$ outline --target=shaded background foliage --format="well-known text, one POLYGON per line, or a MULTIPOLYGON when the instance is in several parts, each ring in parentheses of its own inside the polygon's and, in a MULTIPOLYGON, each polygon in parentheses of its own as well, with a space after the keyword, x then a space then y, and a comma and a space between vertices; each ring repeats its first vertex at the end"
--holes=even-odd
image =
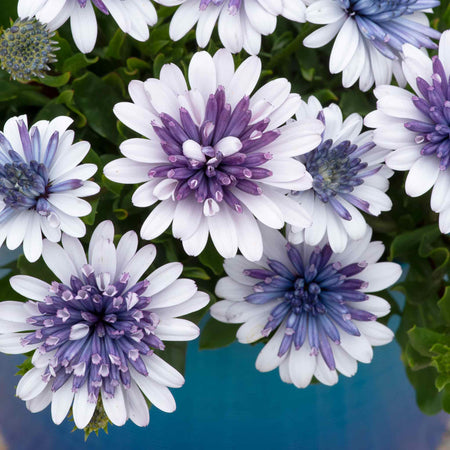
MULTIPOLYGON (((102 174, 103 165, 119 156, 118 144, 135 135, 115 118, 112 109, 117 102, 129 100, 127 85, 133 79, 145 80, 150 77, 157 77, 164 63, 175 62, 187 74, 188 61, 198 49, 193 29, 179 42, 172 42, 169 37, 169 22, 175 8, 158 7, 158 22, 151 30, 149 42, 140 43, 125 35, 110 17, 99 15, 99 36, 95 50, 87 56, 76 51, 68 24, 62 27, 55 36, 60 48, 57 54, 58 61, 44 79, 26 84, 11 80, 6 72, 0 71, 0 125, 13 115, 28 114, 29 123, 62 115, 73 117, 76 139, 90 141, 92 148, 86 159, 100 167, 94 179, 102 186, 101 192, 90 200, 94 210, 84 220, 89 227, 83 242, 88 243, 94 225, 105 219, 113 220, 118 236, 131 229, 138 231, 149 210, 132 207, 131 196, 135 188, 110 182, 102 174)), ((402 357, 410 382, 415 388, 418 405, 425 413, 432 414, 442 409, 450 414, 450 238, 439 233, 436 214, 430 211, 428 194, 416 199, 408 198, 404 191, 404 174, 396 172, 392 178, 389 194, 393 201, 393 210, 376 218, 367 217, 374 230, 374 237, 384 242, 387 249, 386 257, 404 264, 406 276, 394 289, 403 292, 405 300, 399 305, 387 291, 384 296, 390 300, 393 314, 401 315, 401 322, 396 337, 402 348, 402 357)), ((372 93, 362 93, 357 88, 345 89, 341 86, 341 76, 331 76, 328 69, 330 45, 320 49, 308 49, 301 45, 303 38, 315 28, 310 24, 298 24, 279 18, 276 33, 264 38, 260 57, 263 63, 262 84, 273 78, 286 77, 292 84, 292 90, 301 94, 304 100, 313 94, 325 105, 334 102, 339 104, 345 116, 355 112, 364 115, 375 108, 375 99, 372 93)), ((198 258, 188 257, 177 240, 167 232, 153 241, 159 252, 154 265, 169 261, 180 261, 185 265, 184 276, 196 279, 200 289, 208 292, 214 302, 214 284, 223 274, 222 260, 210 243, 198 258)), ((205 320, 200 339, 200 349, 214 349, 234 342, 237 326, 225 325, 211 319, 205 320)), ((12 274, 31 274, 50 281, 52 275, 42 262, 31 264, 21 256, 5 266, 12 274)), ((164 358, 183 371, 186 348, 186 343, 168 343, 164 358)), ((450 27, 450 6, 444 0, 430 18, 434 27, 442 31, 450 27)), ((0 25, 7 28, 16 17, 17 0, 3 0, 0 10, 0 25)), ((7 277, 0 280, 1 299, 20 299, 10 286, 7 277)), ((216 34, 207 49, 212 54, 221 46, 216 34)), ((190 316, 197 324, 206 313, 207 308, 190 316)), ((247 55, 243 52, 234 58, 238 65, 247 55)), ((27 360, 20 369, 24 373, 31 364, 27 360)))

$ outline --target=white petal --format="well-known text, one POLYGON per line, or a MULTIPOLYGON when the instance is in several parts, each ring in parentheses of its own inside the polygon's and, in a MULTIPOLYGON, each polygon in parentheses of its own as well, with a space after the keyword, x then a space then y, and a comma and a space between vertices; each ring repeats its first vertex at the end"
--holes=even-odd
POLYGON ((132 381, 129 389, 124 391, 127 414, 132 421, 138 426, 144 427, 148 425, 150 420, 149 409, 146 401, 144 396, 134 381, 132 381))
POLYGON ((356 360, 349 355, 345 350, 343 350, 341 346, 334 343, 335 342, 329 341, 332 349, 335 362, 336 368, 339 372, 348 377, 352 376, 356 373, 357 369, 357 364, 356 360))
POLYGON ((41 255, 42 251, 42 236, 40 222, 40 218, 38 214, 32 214, 29 219, 28 228, 23 240, 23 248, 25 256, 29 262, 33 262, 37 261, 41 255))
POLYGON ((218 252, 225 258, 230 258, 235 256, 237 252, 238 242, 238 235, 233 216, 239 213, 232 210, 227 206, 223 206, 217 214, 207 217, 209 231, 211 236, 212 241, 218 252))
POLYGON ((251 56, 244 61, 237 69, 227 89, 227 99, 233 109, 239 101, 246 95, 250 95, 257 83, 258 82, 261 70, 261 60, 255 56, 251 56))
POLYGON ((88 202, 73 195, 64 193, 52 193, 48 199, 49 203, 68 215, 76 217, 80 217, 88 215, 91 211, 91 206, 88 202))
POLYGON ((88 53, 92 51, 95 45, 97 34, 97 24, 94 10, 91 2, 89 0, 83 7, 76 5, 72 10, 72 14, 70 15, 70 19, 72 34, 75 42, 80 51, 84 53, 88 53))
POLYGON ((188 72, 189 82, 192 89, 197 89, 203 96, 206 103, 210 95, 215 93, 217 87, 216 84, 216 70, 211 56, 206 51, 195 53, 190 62, 188 72))
POLYGON ((114 425, 119 426, 124 425, 127 419, 127 413, 125 405, 125 400, 123 392, 121 385, 116 386, 114 396, 110 397, 109 395, 105 393, 104 389, 101 390, 102 396, 102 401, 105 412, 108 417, 114 425))
POLYGON ((314 375, 317 379, 317 380, 326 385, 331 386, 338 382, 338 376, 336 370, 330 370, 326 364, 321 354, 317 355, 317 362, 316 369, 314 375))
POLYGON ((439 167, 439 160, 433 155, 429 156, 423 156, 416 161, 411 168, 406 179, 405 188, 406 193, 412 197, 416 197, 421 195, 428 191, 433 186, 437 179, 440 172, 439 167))
POLYGON ((0 334, 0 351, 7 354, 23 354, 28 352, 36 348, 41 344, 22 345, 22 339, 27 335, 20 333, 11 333, 7 334, 0 334))
POLYGON ((382 324, 375 321, 369 321, 371 322, 363 321, 354 321, 360 331, 364 334, 372 346, 378 346, 387 344, 391 342, 394 338, 394 334, 389 328, 382 324))
POLYGON ((431 206, 432 210, 436 212, 440 212, 447 206, 449 202, 450 184, 450 175, 446 172, 439 174, 432 192, 431 199, 431 206))
POLYGON ((78 429, 84 429, 89 423, 95 411, 97 402, 90 402, 88 398, 88 392, 87 383, 84 383, 80 389, 75 393, 74 398, 72 411, 75 424, 78 429))
POLYGON ((417 160, 421 157, 420 152, 419 146, 415 145, 410 146, 402 147, 389 154, 386 158, 386 165, 391 168, 395 170, 409 170, 417 160))
MULTIPOLYGON (((151 309, 167 307, 179 304, 188 300, 197 292, 197 287, 194 281, 189 279, 178 279, 174 281, 167 287, 157 293, 152 295, 152 299, 150 305, 151 309)), ((173 275, 174 271, 170 274, 173 275)))
POLYGON ((168 341, 187 341, 195 339, 199 336, 200 330, 196 325, 189 321, 184 319, 174 318, 163 318, 159 324, 157 330, 157 335, 161 340, 168 341))
POLYGON ((357 24, 353 18, 348 18, 337 35, 330 57, 330 72, 334 74, 342 71, 350 61, 354 55, 360 38, 357 24))
POLYGON ((155 207, 147 218, 142 225, 140 234, 143 239, 149 240, 153 239, 163 233, 169 226, 173 219, 176 205, 176 202, 169 200, 163 201, 155 207))
POLYGON ((144 295, 148 296, 152 296, 165 289, 173 283, 181 274, 183 269, 183 264, 175 262, 163 265, 151 273, 147 278, 150 283, 144 295))
POLYGON ((26 404, 28 410, 33 413, 41 412, 43 410, 49 405, 52 400, 52 393, 50 385, 47 385, 45 389, 37 396, 32 399, 27 401, 26 404))
POLYGON ((69 378, 63 386, 53 393, 53 396, 51 408, 51 413, 53 422, 57 425, 61 424, 69 412, 74 396, 72 389, 73 379, 69 378))
POLYGON ((263 348, 260 353, 259 353, 255 363, 256 369, 262 372, 267 372, 272 370, 276 368, 283 362, 286 357, 288 353, 286 353, 281 357, 278 356, 278 352, 284 335, 285 326, 282 324, 278 329, 274 335, 263 348))
POLYGON ((149 357, 144 357, 145 363, 150 377, 155 381, 163 385, 170 387, 178 388, 182 386, 185 382, 184 378, 178 371, 165 361, 154 353, 149 357))
POLYGON ((383 317, 387 315, 390 311, 390 305, 387 301, 380 297, 373 295, 368 295, 368 299, 362 302, 354 302, 350 303, 350 306, 356 309, 359 309, 367 311, 379 317, 383 317))
POLYGON ((189 255, 196 256, 200 254, 206 246, 209 234, 208 222, 206 218, 203 218, 201 221, 199 226, 195 232, 189 238, 182 241, 185 252, 189 255))
POLYGON ((30 400, 37 396, 44 390, 47 385, 47 383, 42 380, 42 376, 46 368, 33 368, 23 375, 18 384, 17 387, 16 395, 20 398, 25 401, 30 400))
POLYGON ((304 388, 309 385, 316 368, 317 360, 316 356, 311 354, 311 349, 307 338, 298 351, 292 346, 289 353, 289 369, 291 378, 294 384, 298 388, 304 388))
POLYGON ((269 313, 262 312, 252 317, 239 328, 236 334, 237 339, 241 343, 246 344, 255 342, 263 337, 262 331, 268 320, 269 313))
POLYGON ((237 229, 238 245, 240 250, 246 259, 250 261, 257 261, 262 258, 263 250, 263 246, 262 237, 257 223, 255 219, 247 209, 245 208, 241 214, 235 214, 233 219, 237 229))
POLYGON ((361 289, 365 292, 376 292, 388 288, 398 281, 402 273, 401 267, 399 264, 387 262, 380 262, 382 263, 371 264, 365 268, 362 272, 355 276, 355 278, 368 282, 368 288, 361 289))
POLYGON ((78 272, 74 266, 72 261, 69 256, 58 244, 52 243, 48 241, 44 241, 43 246, 43 257, 46 264, 59 279, 66 285, 70 285, 70 277, 78 272))
POLYGON ((242 284, 230 277, 222 277, 217 283, 215 288, 215 292, 217 296, 221 298, 230 299, 234 301, 243 301, 245 296, 250 295, 254 291, 248 286, 242 284))
POLYGON ((130 368, 130 372, 132 377, 142 391, 145 396, 149 399, 152 404, 161 410, 165 412, 173 412, 176 408, 175 400, 167 387, 155 382, 151 379, 140 374, 132 368, 130 368))
POLYGON ((373 355, 373 351, 371 346, 368 340, 363 335, 359 336, 353 336, 348 334, 344 331, 340 329, 340 339, 342 348, 352 357, 359 361, 365 363, 369 363, 372 359, 373 355))
POLYGON ((186 301, 176 305, 170 307, 156 308, 151 309, 161 318, 171 318, 183 316, 194 312, 198 311, 203 308, 210 302, 209 295, 203 292, 198 292, 186 301))
MULTIPOLYGON (((49 294, 49 284, 39 279, 30 276, 24 275, 18 275, 10 278, 10 283, 13 289, 28 299, 43 301, 45 297, 49 294)), ((4 314, 7 314, 9 320, 11 320, 8 313, 4 311, 0 313, 0 317, 5 318, 4 314)), ((4 304, 6 303, 3 301, 0 305, 0 310, 4 304)))

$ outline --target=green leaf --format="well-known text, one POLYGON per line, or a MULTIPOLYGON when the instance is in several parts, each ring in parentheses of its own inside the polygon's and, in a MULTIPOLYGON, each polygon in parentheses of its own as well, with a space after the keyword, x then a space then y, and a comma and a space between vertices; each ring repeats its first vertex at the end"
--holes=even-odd
POLYGON ((106 50, 105 55, 107 58, 118 59, 122 59, 122 54, 126 38, 126 34, 118 27, 106 50))
POLYGON ((95 218, 96 218, 99 199, 97 198, 93 200, 91 197, 90 202, 92 209, 89 215, 85 216, 81 218, 86 225, 93 226, 95 222, 95 218))
POLYGON ((39 79, 39 83, 43 84, 50 87, 61 87, 65 85, 69 82, 71 76, 72 75, 68 72, 58 76, 51 76, 47 75, 42 78, 39 79))
POLYGON ((81 70, 89 66, 98 62, 99 57, 89 58, 84 54, 78 53, 64 60, 63 67, 63 72, 69 72, 73 75, 75 75, 81 70))
POLYGON ((202 264, 209 268, 216 275, 221 275, 223 272, 223 258, 219 255, 217 251, 209 240, 206 247, 203 251, 198 258, 202 264))
POLYGON ((119 221, 120 220, 125 220, 128 216, 128 211, 122 208, 116 208, 118 209, 114 209, 113 212, 119 221))
POLYGON ((225 324, 214 319, 215 318, 210 318, 206 323, 201 332, 200 337, 199 347, 201 350, 221 348, 232 344, 236 338, 236 332, 242 324, 225 324))
POLYGON ((407 375, 416 390, 416 400, 419 407, 425 414, 436 414, 441 409, 442 405, 441 396, 434 384, 434 380, 436 372, 434 368, 429 368, 414 372, 407 368, 407 375))
POLYGON ((122 100, 122 99, 114 89, 97 76, 90 72, 86 72, 83 76, 74 80, 72 86, 75 92, 76 103, 82 113, 86 116, 88 125, 92 129, 101 136, 110 141, 116 144, 118 143, 118 134, 116 126, 116 119, 113 113, 113 108, 115 104, 122 100))
POLYGON ((192 278, 197 279, 208 280, 212 279, 210 277, 204 269, 200 267, 184 267, 182 275, 187 278, 192 278))
POLYGON ((423 238, 426 237, 427 242, 433 241, 440 236, 439 228, 434 224, 426 227, 422 227, 412 231, 400 234, 401 235, 396 236, 391 245, 390 250, 390 259, 392 260, 399 257, 408 258, 416 255, 423 238))
POLYGON ((436 381, 435 383, 436 387, 440 392, 449 382, 450 384, 450 376, 447 374, 441 374, 436 377, 436 381))
POLYGON ((447 385, 444 389, 443 395, 442 398, 442 406, 445 412, 450 413, 450 386, 447 385))
POLYGON ((34 367, 34 366, 31 360, 33 359, 30 357, 26 357, 28 358, 19 365, 16 367, 19 369, 17 373, 14 375, 18 376, 22 376, 24 375, 34 367))
POLYGON ((315 93, 315 94, 318 99, 322 104, 326 104, 330 102, 331 101, 336 101, 339 99, 338 98, 334 92, 333 92, 329 89, 322 89, 316 92, 315 93))
POLYGON ((446 286, 444 294, 438 302, 438 306, 442 315, 443 319, 450 325, 450 286, 446 286))
POLYGON ((450 337, 440 333, 430 330, 430 329, 414 326, 408 333, 410 340, 411 345, 422 355, 431 357, 435 354, 431 350, 433 346, 437 343, 448 345, 450 345, 450 337))

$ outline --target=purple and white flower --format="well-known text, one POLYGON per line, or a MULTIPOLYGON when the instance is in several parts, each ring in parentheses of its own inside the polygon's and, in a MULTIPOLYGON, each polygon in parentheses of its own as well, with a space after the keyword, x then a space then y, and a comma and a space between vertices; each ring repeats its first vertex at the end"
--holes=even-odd
POLYGON ((62 422, 71 408, 76 426, 81 429, 88 425, 100 400, 107 416, 114 425, 122 426, 128 418, 139 426, 146 426, 150 420, 146 398, 156 407, 166 412, 175 411, 175 401, 168 387, 180 388, 184 382, 183 376, 153 351, 165 349, 164 341, 187 341, 197 338, 199 328, 191 322, 177 317, 196 311, 207 305, 209 298, 207 294, 198 291, 195 283, 188 279, 178 279, 183 269, 182 264, 176 262, 163 265, 141 280, 156 255, 155 247, 150 244, 137 251, 138 241, 136 233, 131 231, 123 235, 116 248, 114 244, 114 230, 112 222, 106 221, 98 225, 93 234, 89 246, 88 259, 79 240, 63 234, 62 246, 45 240, 43 258, 58 280, 50 284, 33 277, 22 275, 12 277, 10 281, 13 288, 29 300, 25 303, 12 301, 0 302, 0 351, 11 355, 34 351, 32 359, 33 368, 22 377, 17 386, 17 396, 26 401, 28 409, 32 412, 39 412, 51 404, 52 419, 57 425, 62 422))
POLYGON ((163 5, 170 6, 176 6, 180 5, 172 18, 169 31, 171 39, 177 41, 187 34, 189 30, 197 24, 196 35, 198 45, 203 48, 207 46, 209 42, 216 23, 218 22, 218 33, 223 46, 233 53, 239 52, 243 48, 250 54, 255 55, 259 53, 261 45, 261 35, 268 35, 274 32, 279 14, 292 21, 305 22, 305 6, 302 0, 154 0, 163 5))
POLYGON ((141 238, 150 240, 160 235, 172 224, 173 235, 182 240, 185 251, 191 255, 198 255, 204 248, 210 235, 215 246, 223 257, 233 257, 239 249, 250 260, 260 260, 263 245, 257 221, 273 228, 282 228, 285 222, 305 227, 310 226, 310 218, 299 204, 285 195, 290 190, 300 191, 311 187, 312 179, 301 162, 292 157, 316 147, 320 143, 323 125, 319 120, 313 119, 285 124, 300 106, 300 96, 290 93, 291 84, 285 79, 276 79, 264 85, 251 96, 260 76, 261 62, 256 56, 248 57, 235 71, 232 55, 222 48, 212 57, 204 51, 194 55, 189 66, 189 89, 180 68, 172 64, 163 66, 160 79, 149 79, 144 82, 134 81, 129 84, 129 90, 133 103, 119 103, 113 109, 121 122, 146 137, 127 140, 119 147, 125 158, 113 161, 106 165, 104 172, 111 181, 130 184, 145 183, 134 192, 132 201, 135 206, 147 207, 161 201, 151 212, 141 228, 141 238))
POLYGON ((385 194, 389 185, 388 179, 394 172, 383 164, 385 157, 391 151, 374 145, 372 131, 362 133, 363 119, 359 114, 354 113, 344 120, 340 109, 335 103, 323 108, 317 99, 311 95, 307 103, 302 102, 296 118, 300 121, 318 117, 325 125, 320 145, 312 151, 298 157, 313 178, 311 190, 291 193, 291 198, 295 199, 302 205, 312 218, 312 225, 305 229, 296 225, 288 226, 288 239, 295 244, 305 241, 308 245, 316 245, 327 235, 328 242, 334 252, 341 252, 346 248, 348 239, 358 240, 363 237, 368 226, 360 210, 372 215, 378 215, 383 211, 391 210, 392 204, 390 198, 385 194))
POLYGON ((38 121, 28 131, 27 116, 9 118, 0 134, 0 246, 6 241, 7 247, 12 250, 23 244, 24 256, 30 261, 34 262, 40 257, 42 250, 42 234, 53 243, 60 240, 62 231, 74 237, 83 237, 87 229, 79 217, 88 215, 92 209, 88 202, 80 198, 98 193, 99 185, 89 180, 97 170, 96 164, 78 164, 84 159, 90 148, 89 142, 82 141, 74 144, 74 132, 67 129, 73 121, 69 117, 61 116, 49 121, 38 121))
POLYGON ((301 388, 308 386, 313 376, 320 382, 330 386, 338 382, 338 371, 349 378, 357 372, 357 361, 369 364, 373 355, 372 346, 388 344, 395 336, 389 328, 377 322, 377 318, 389 314, 390 306, 387 301, 371 293, 387 288, 396 282, 402 273, 399 264, 378 261, 385 249, 381 242, 370 242, 371 231, 370 227, 361 241, 350 241, 344 252, 335 254, 325 240, 319 246, 313 247, 303 243, 299 245, 289 244, 279 232, 264 228, 264 257, 255 264, 240 256, 225 261, 224 268, 229 277, 221 278, 216 287, 216 295, 225 299, 214 304, 211 308, 211 315, 218 320, 227 323, 242 323, 236 335, 239 342, 247 344, 268 337, 269 339, 257 357, 256 367, 259 371, 266 372, 278 368, 283 381, 301 388))
POLYGON ((440 33, 430 27, 425 13, 431 12, 431 8, 439 5, 441 0, 395 0, 391 1, 379 0, 313 0, 306 11, 306 21, 324 26, 311 33, 304 41, 304 45, 311 48, 323 47, 336 37, 330 56, 330 72, 334 74, 342 72, 343 87, 351 87, 359 78, 359 88, 363 91, 369 90, 374 83, 378 85, 391 83, 393 73, 400 85, 405 85, 405 80, 401 69, 402 45, 408 43, 418 48, 438 48, 432 39, 439 39, 440 33))
POLYGON ((405 45, 403 50, 405 55, 403 69, 408 82, 415 93, 393 86, 379 86, 374 92, 377 98, 377 109, 369 114, 365 120, 367 126, 375 128, 373 141, 387 148, 395 150, 386 157, 386 164, 394 170, 409 171, 406 179, 405 188, 407 194, 412 197, 420 196, 432 188, 431 209, 439 214, 439 225, 442 233, 450 233, 450 54, 450 31, 445 31, 442 36, 439 47, 439 54, 431 59, 413 46, 405 45))
POLYGON ((47 24, 50 30, 56 30, 69 19, 74 41, 79 50, 84 53, 88 53, 93 50, 97 37, 97 21, 94 7, 106 15, 111 14, 120 28, 138 41, 147 41, 149 37, 149 25, 154 25, 157 21, 156 11, 150 0, 18 0, 18 16, 23 19, 35 16, 40 22, 47 24))

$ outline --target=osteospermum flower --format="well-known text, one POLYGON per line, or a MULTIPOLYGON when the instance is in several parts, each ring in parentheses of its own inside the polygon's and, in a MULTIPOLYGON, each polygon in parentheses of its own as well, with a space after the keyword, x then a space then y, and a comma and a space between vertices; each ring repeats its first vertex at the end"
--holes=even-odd
POLYGON ((126 157, 107 164, 104 170, 105 175, 115 182, 132 184, 145 182, 134 193, 132 200, 135 206, 147 207, 161 200, 142 225, 141 236, 145 239, 153 239, 162 233, 172 223, 173 236, 182 239, 187 254, 198 255, 205 247, 209 233, 218 251, 225 257, 233 257, 239 248, 248 259, 257 260, 262 256, 262 242, 256 219, 270 227, 281 228, 286 222, 308 227, 310 219, 298 203, 285 197, 284 192, 311 188, 311 179, 303 164, 292 157, 319 145, 323 124, 315 119, 281 126, 298 110, 300 96, 290 93, 290 83, 285 79, 277 79, 266 84, 250 97, 260 75, 261 63, 257 57, 248 57, 235 72, 231 54, 222 48, 213 58, 205 51, 194 55, 189 66, 189 90, 180 69, 173 64, 163 66, 160 79, 150 79, 144 82, 133 81, 128 88, 134 103, 120 103, 113 108, 118 118, 128 126, 146 137, 124 141, 119 149, 126 157))
POLYGON ((263 231, 265 240, 264 257, 255 264, 240 256, 225 261, 224 268, 229 277, 221 278, 216 287, 216 294, 225 299, 214 304, 211 309, 212 316, 218 320, 227 323, 244 323, 237 331, 237 340, 242 343, 252 343, 264 338, 269 338, 256 359, 256 368, 264 373, 278 367, 282 380, 299 388, 308 386, 313 376, 322 383, 332 385, 338 382, 338 371, 346 376, 353 376, 357 370, 357 361, 369 364, 373 355, 372 346, 388 344, 394 336, 390 329, 376 321, 377 317, 385 316, 390 310, 389 302, 370 293, 385 289, 397 281, 402 272, 398 264, 385 262, 377 263, 384 250, 382 242, 370 242, 371 232, 370 227, 361 240, 350 242, 344 252, 335 255, 325 240, 319 246, 313 247, 303 243, 295 246, 288 243, 279 232, 267 229, 263 231))
POLYGON ((134 38, 140 41, 146 41, 149 37, 148 26, 156 24, 157 18, 156 11, 150 0, 18 0, 18 16, 24 19, 35 16, 41 22, 47 24, 50 30, 56 30, 70 18, 70 23, 73 37, 76 45, 81 52, 87 53, 93 50, 97 36, 97 23, 94 6, 104 14, 111 14, 120 28, 134 38))
POLYGON ((374 139, 379 145, 395 150, 386 157, 386 165, 395 170, 408 170, 405 186, 406 193, 412 197, 420 196, 433 187, 431 198, 431 209, 439 214, 439 229, 444 233, 450 232, 450 91, 450 31, 445 31, 442 36, 439 47, 439 56, 435 56, 431 59, 409 44, 404 47, 405 58, 403 68, 406 78, 415 93, 393 86, 380 86, 373 91, 378 99, 377 110, 366 116, 366 125, 375 128, 374 139))
POLYGON ((343 73, 343 87, 351 87, 359 78, 359 86, 362 91, 368 91, 373 84, 390 84, 393 73, 400 84, 405 83, 400 64, 402 45, 408 43, 418 48, 437 48, 432 39, 439 39, 440 33, 430 27, 425 12, 430 12, 429 8, 440 5, 440 0, 395 0, 391 1, 379 0, 315 0, 306 10, 306 20, 316 24, 325 25, 308 36, 304 41, 305 46, 313 48, 322 47, 336 37, 332 50, 329 64, 331 73, 343 73))
POLYGON ((356 112, 343 121, 342 112, 335 103, 323 109, 316 97, 309 97, 308 103, 302 102, 296 118, 301 121, 317 117, 324 123, 325 127, 320 145, 312 151, 297 158, 306 166, 313 179, 312 187, 309 191, 292 192, 291 197, 299 202, 312 217, 312 225, 307 229, 294 225, 290 226, 288 232, 289 241, 296 243, 304 241, 310 245, 317 245, 325 234, 333 251, 340 252, 345 249, 348 239, 361 239, 366 232, 367 224, 360 210, 372 215, 378 215, 383 211, 389 210, 392 206, 391 200, 385 193, 389 186, 388 179, 393 172, 383 164, 385 156, 391 151, 374 145, 372 131, 361 133, 363 122, 362 117, 356 112))
POLYGON ((33 76, 43 78, 46 71, 50 69, 49 64, 56 61, 55 53, 58 49, 57 42, 52 40, 54 33, 48 30, 47 26, 35 20, 23 20, 17 19, 11 27, 3 31, 0 35, 0 60, 2 69, 8 71, 13 79, 25 80, 26 81, 30 80, 33 76))
POLYGON ((42 253, 42 234, 54 243, 60 240, 62 231, 72 236, 79 237, 84 236, 86 229, 79 217, 89 214, 91 210, 90 204, 80 198, 96 194, 100 187, 92 181, 86 181, 98 170, 95 164, 79 164, 90 150, 90 143, 83 141, 73 144, 74 132, 67 129, 72 122, 69 117, 61 116, 49 121, 39 121, 28 130, 26 115, 9 119, 0 133, 0 245, 6 241, 7 248, 13 250, 23 243, 24 256, 30 261, 36 261, 42 253))
POLYGON ((114 231, 112 222, 106 220, 96 228, 90 241, 88 259, 78 239, 63 235, 62 246, 45 240, 43 254, 44 260, 58 280, 49 284, 33 277, 20 275, 10 278, 11 285, 19 293, 30 300, 26 303, 6 301, 0 303, 0 351, 10 354, 16 354, 34 351, 32 359, 33 368, 22 377, 17 386, 17 396, 26 401, 29 411, 39 412, 51 404, 52 419, 57 425, 62 422, 71 408, 76 426, 81 429, 88 425, 100 400, 107 416, 113 424, 120 426, 129 418, 139 426, 146 426, 150 420, 146 397, 154 406, 169 413, 175 410, 175 400, 167 387, 182 387, 184 377, 153 351, 165 349, 164 341, 184 341, 195 339, 199 333, 198 327, 185 319, 174 318, 201 309, 209 302, 208 295, 199 291, 192 280, 178 279, 184 267, 179 263, 169 263, 158 268, 145 279, 140 280, 156 256, 155 247, 150 244, 137 251, 138 238, 135 232, 131 231, 122 236, 116 248, 113 243, 114 231))
POLYGON ((177 41, 187 34, 190 29, 197 24, 196 35, 198 45, 203 48, 207 46, 211 37, 216 22, 218 22, 218 31, 220 39, 225 48, 235 54, 244 48, 249 54, 258 54, 261 46, 261 35, 268 35, 274 32, 277 21, 277 16, 280 15, 297 22, 304 22, 305 5, 302 0, 164 0, 155 0, 160 4, 168 6, 180 5, 172 19, 169 30, 171 39, 177 41))

